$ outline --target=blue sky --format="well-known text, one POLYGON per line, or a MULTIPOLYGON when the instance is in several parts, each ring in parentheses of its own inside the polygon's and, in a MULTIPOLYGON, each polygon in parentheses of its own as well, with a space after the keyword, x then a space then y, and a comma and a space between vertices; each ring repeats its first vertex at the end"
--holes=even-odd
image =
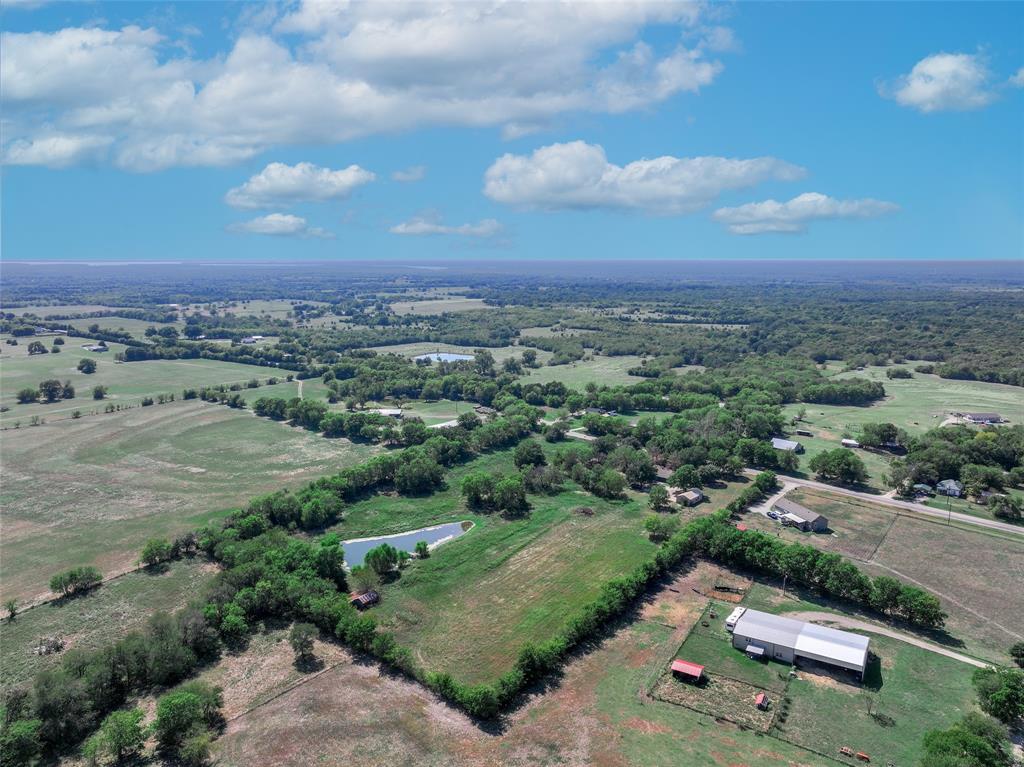
POLYGON ((55 3, 23 2, 4 7, 0 53, 3 124, 2 255, 5 260, 167 260, 745 258, 1021 259, 1024 246, 1024 5, 989 3, 514 4, 461 2, 450 4, 55 3))

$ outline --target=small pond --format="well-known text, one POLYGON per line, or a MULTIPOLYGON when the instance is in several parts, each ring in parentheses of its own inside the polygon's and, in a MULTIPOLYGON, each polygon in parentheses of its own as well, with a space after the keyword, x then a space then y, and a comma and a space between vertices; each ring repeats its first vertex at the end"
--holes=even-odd
POLYGON ((461 535, 473 526, 472 521, 462 521, 424 528, 405 533, 342 541, 345 562, 348 567, 362 565, 367 552, 383 543, 387 543, 396 548, 410 553, 414 552, 416 543, 425 540, 431 548, 461 535))
POLYGON ((458 361, 465 361, 474 359, 474 356, 470 354, 444 352, 437 352, 418 355, 413 358, 417 360, 424 359, 429 359, 435 361, 453 362, 458 361))

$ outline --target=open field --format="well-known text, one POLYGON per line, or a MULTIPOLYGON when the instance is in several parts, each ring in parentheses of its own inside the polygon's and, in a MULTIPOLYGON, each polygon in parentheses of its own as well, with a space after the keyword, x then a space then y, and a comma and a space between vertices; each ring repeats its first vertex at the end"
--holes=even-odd
POLYGON ((201 558, 171 563, 163 570, 134 572, 112 580, 80 597, 45 603, 17 615, 14 621, 7 620, 0 624, 0 687, 6 688, 28 680, 38 671, 59 664, 62 655, 39 656, 32 652, 41 637, 63 636, 66 649, 103 647, 129 631, 139 628, 155 610, 172 612, 198 596, 215 571, 215 567, 201 558))
POLYGON ((841 377, 861 377, 882 381, 886 391, 886 399, 867 407, 839 406, 812 404, 792 404, 783 408, 788 415, 794 415, 802 408, 807 410, 801 428, 807 428, 823 439, 837 443, 845 436, 856 437, 865 422, 890 422, 912 434, 918 434, 938 426, 953 412, 998 412, 1013 423, 1024 422, 1024 401, 1019 387, 974 381, 942 379, 937 376, 915 373, 912 379, 886 379, 884 367, 870 367, 862 371, 837 374, 841 377))
POLYGON ((627 369, 641 365, 641 358, 633 355, 624 356, 596 356, 589 360, 575 362, 565 365, 539 367, 526 373, 523 380, 529 383, 537 382, 542 383, 553 381, 560 381, 570 388, 581 389, 588 383, 594 383, 598 385, 613 385, 637 383, 645 379, 627 375, 627 369))
POLYGON ((102 411, 107 402, 92 400, 92 388, 97 385, 108 386, 108 400, 120 405, 135 404, 145 396, 154 396, 161 393, 173 393, 179 398, 183 388, 197 388, 219 384, 244 383, 255 377, 264 383, 270 376, 283 377, 281 371, 273 368, 204 359, 156 360, 122 363, 116 363, 112 357, 124 347, 111 343, 111 351, 104 353, 87 352, 69 340, 62 353, 8 358, 5 352, 0 373, 0 403, 11 408, 0 415, 0 423, 8 427, 18 420, 26 424, 33 415, 49 418, 68 418, 75 409, 89 414, 94 410, 102 411), (16 397, 19 390, 26 387, 36 387, 40 381, 52 378, 71 382, 76 390, 75 398, 47 404, 18 404, 16 397), (87 375, 78 371, 76 366, 81 358, 93 359, 97 364, 97 372, 87 375))
POLYGON ((463 401, 459 402, 443 399, 431 402, 423 401, 416 401, 408 402, 403 405, 403 413, 408 417, 420 417, 428 426, 450 421, 467 412, 473 412, 473 403, 463 401))
POLYGON ((172 323, 161 323, 116 316, 106 316, 108 317, 74 319, 63 322, 79 330, 85 330, 93 324, 98 324, 101 329, 125 330, 138 340, 146 340, 145 332, 147 328, 154 327, 158 329, 172 326, 181 331, 186 323, 179 321, 172 323))
POLYGON ((4 596, 32 599, 46 593, 50 575, 68 566, 92 563, 108 574, 132 567, 145 540, 152 536, 166 536, 192 528, 262 492, 298 484, 366 459, 375 448, 323 437, 230 408, 192 400, 5 431, 2 444, 4 529, 0 567, 4 596))
MULTIPOLYGON (((408 357, 412 357, 437 352, 473 355, 475 347, 463 346, 442 343, 424 342, 370 347, 379 353, 390 353, 408 357)), ((503 347, 485 347, 498 363, 510 357, 520 358, 524 348, 516 346, 507 346, 503 347)), ((542 364, 553 356, 550 352, 536 349, 538 362, 542 364)))
POLYGON ((1008 646, 1024 638, 1024 633, 1013 616, 1024 613, 1024 594, 1006 585, 1024 581, 1024 540, 1011 536, 946 525, 940 520, 927 520, 896 513, 891 509, 867 501, 799 487, 785 496, 830 518, 830 534, 804 534, 782 526, 754 512, 743 515, 747 526, 780 535, 784 540, 798 541, 854 559, 872 575, 892 575, 937 593, 949 615, 946 628, 950 636, 963 643, 961 651, 994 661, 1006 662, 1008 646))
POLYGON ((364 765, 422 764, 481 767, 559 765, 570 767, 626 767, 633 764, 654 767, 718 767, 753 763, 763 767, 810 767, 821 763, 820 757, 788 743, 746 731, 682 707, 647 698, 644 693, 652 674, 662 669, 679 644, 680 635, 700 613, 707 599, 690 591, 690 584, 704 586, 717 579, 714 566, 699 563, 691 573, 648 598, 638 620, 626 622, 589 651, 576 656, 550 687, 536 691, 495 728, 479 725, 441 702, 415 682, 383 672, 376 665, 322 653, 328 670, 239 717, 245 700, 265 700, 278 689, 277 674, 262 671, 284 665, 289 652, 258 637, 244 654, 224 661, 247 669, 243 683, 233 684, 229 673, 215 678, 225 686, 225 706, 231 720, 224 735, 215 744, 215 759, 226 767, 268 763, 290 766, 311 764, 347 765, 357 760, 364 765))
POLYGON ((105 311, 115 311, 132 307, 116 307, 98 304, 54 304, 52 305, 30 305, 12 308, 0 307, 0 312, 13 314, 19 316, 30 313, 44 318, 49 315, 67 315, 82 314, 105 311))
POLYGON ((542 326, 536 327, 522 328, 519 332, 520 338, 572 337, 597 332, 591 329, 567 327, 560 329, 556 329, 558 326, 542 326))
POLYGON ((477 298, 468 298, 461 296, 452 296, 433 300, 400 301, 391 304, 390 308, 398 315, 436 315, 448 312, 460 312, 494 308, 477 298))
MULTIPOLYGON (((807 415, 805 421, 799 424, 798 428, 809 430, 820 436, 810 437, 790 433, 786 438, 798 441, 805 447, 805 451, 798 456, 800 469, 804 477, 814 479, 814 472, 809 469, 809 463, 819 453, 841 447, 842 436, 836 436, 831 432, 816 429, 806 423, 807 415)), ((864 449, 854 449, 855 454, 862 460, 869 476, 864 485, 879 491, 885 491, 891 488, 886 487, 885 477, 889 470, 889 464, 894 456, 886 452, 864 449)))
MULTIPOLYGON (((321 302, 309 300, 289 300, 285 299, 269 300, 255 299, 247 301, 225 302, 216 304, 217 312, 222 315, 229 314, 243 316, 268 316, 274 319, 287 319, 294 309, 294 303, 303 303, 318 306, 321 302)), ((191 313, 207 314, 206 304, 194 304, 183 308, 191 313)))

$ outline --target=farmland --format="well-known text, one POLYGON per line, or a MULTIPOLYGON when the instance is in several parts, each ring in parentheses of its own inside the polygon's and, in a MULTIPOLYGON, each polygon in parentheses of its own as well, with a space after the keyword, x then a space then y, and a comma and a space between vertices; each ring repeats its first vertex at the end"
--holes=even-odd
POLYGON ((50 575, 67 566, 92 563, 109 574, 132 566, 146 538, 186 531, 266 490, 295 485, 365 459, 374 449, 340 440, 331 440, 242 412, 193 400, 86 417, 4 432, 2 451, 4 482, 0 495, 4 508, 4 537, 1 545, 3 594, 29 600, 45 592, 50 575))
MULTIPOLYGON (((423 342, 370 347, 376 351, 384 354, 389 353, 407 357, 413 357, 437 352, 472 355, 477 347, 461 346, 443 343, 423 342)), ((515 346, 506 346, 504 347, 487 347, 486 349, 494 358, 499 363, 510 357, 521 357, 523 349, 515 346)), ((537 360, 543 364, 546 360, 551 358, 552 353, 537 349, 537 360)))
POLYGON ((393 302, 390 306, 396 315, 436 315, 448 312, 461 312, 485 309, 491 308, 481 299, 458 296, 452 296, 433 300, 421 300, 393 302))
POLYGON ((143 397, 167 393, 179 395, 184 387, 196 388, 220 384, 245 383, 255 377, 264 383, 269 376, 281 375, 271 368, 205 359, 153 360, 117 364, 112 357, 124 347, 110 343, 110 352, 99 354, 85 351, 74 344, 74 339, 69 339, 64 352, 58 354, 7 356, 7 349, 25 349, 24 345, 3 348, 5 352, 0 377, 0 403, 11 408, 0 415, 0 425, 9 426, 18 421, 25 425, 34 415, 46 418, 68 418, 77 409, 84 413, 103 409, 106 403, 92 399, 92 388, 98 385, 107 386, 108 400, 120 405, 137 405, 143 397), (75 398, 47 404, 17 404, 17 391, 23 388, 36 386, 44 379, 69 380, 76 390, 75 398), (88 357, 97 363, 96 373, 85 374, 77 370, 78 360, 88 357))
POLYGON ((948 613, 947 630, 952 637, 964 643, 964 650, 979 657, 1005 661, 1008 645, 1023 638, 1020 628, 1009 616, 1024 613, 1024 599, 1019 590, 1007 590, 1004 583, 1024 580, 1024 537, 1004 536, 895 513, 892 509, 861 500, 802 488, 789 492, 786 497, 823 514, 830 520, 830 534, 803 534, 782 526, 756 513, 745 514, 744 520, 748 526, 776 533, 786 540, 801 541, 864 563, 865 569, 875 575, 891 575, 921 586, 939 595, 948 613), (972 552, 970 557, 961 556, 966 551, 972 552))
POLYGON ((630 368, 639 366, 642 358, 632 355, 624 356, 597 356, 565 365, 553 366, 545 366, 531 370, 525 378, 527 382, 545 383, 552 381, 560 381, 570 388, 581 389, 590 383, 602 385, 634 384, 644 379, 629 376, 626 371, 630 368))

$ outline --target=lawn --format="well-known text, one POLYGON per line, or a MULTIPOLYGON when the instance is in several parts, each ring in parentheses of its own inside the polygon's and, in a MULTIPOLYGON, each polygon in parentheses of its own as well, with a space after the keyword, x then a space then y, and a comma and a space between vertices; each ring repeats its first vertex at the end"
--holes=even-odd
POLYGON ((408 417, 420 417, 428 426, 447 422, 456 418, 461 414, 468 412, 473 412, 473 403, 467 402, 460 402, 444 399, 432 402, 422 401, 416 401, 406 402, 403 406, 403 414, 408 417))
POLYGON ((655 550, 640 527, 647 510, 635 499, 607 502, 571 488, 554 497, 530 495, 531 511, 519 519, 505 519, 495 514, 478 514, 465 508, 458 494, 461 477, 471 470, 512 471, 510 450, 485 456, 450 473, 447 489, 421 499, 379 495, 351 506, 340 529, 345 538, 410 530, 429 524, 466 519, 477 523, 468 533, 437 548, 429 559, 412 563, 395 582, 385 585, 383 602, 373 613, 416 653, 418 659, 427 669, 447 671, 466 683, 491 681, 511 667, 520 648, 528 641, 543 641, 561 628, 576 609, 595 597, 604 582, 650 557, 655 550), (596 511, 591 517, 578 514, 573 509, 585 505, 596 511))
POLYGON ((1 453, 4 477, 0 497, 4 510, 4 533, 0 548, 0 577, 4 595, 29 600, 46 592, 50 575, 69 566, 92 563, 108 574, 132 567, 144 540, 154 535, 168 536, 195 527, 262 492, 302 483, 366 459, 376 448, 323 437, 241 411, 193 400, 51 423, 4 432, 1 453))
POLYGON ((60 663, 61 654, 41 656, 32 652, 41 637, 63 636, 67 648, 85 649, 103 647, 127 632, 139 628, 155 609, 171 612, 199 595, 203 587, 212 577, 215 569, 200 558, 171 563, 166 569, 155 572, 134 572, 113 580, 80 597, 42 604, 19 614, 13 621, 7 620, 0 623, 0 666, 3 670, 0 687, 4 689, 29 679, 38 671, 60 663))
POLYGON ((628 375, 627 369, 639 366, 642 358, 632 355, 624 356, 595 356, 589 360, 579 361, 564 365, 550 366, 545 365, 531 370, 524 376, 523 381, 527 383, 542 383, 558 381, 573 389, 581 390, 589 383, 612 386, 623 384, 627 385, 638 383, 644 379, 628 375))
POLYGON ((75 344, 75 339, 69 339, 60 354, 8 356, 8 351, 27 348, 4 346, 2 370, 0 374, 0 404, 11 408, 0 415, 0 424, 11 426, 18 421, 26 425, 33 415, 48 419, 67 418, 76 410, 86 413, 103 410, 106 403, 92 399, 92 387, 102 384, 108 388, 108 402, 136 405, 144 397, 173 392, 179 398, 183 388, 197 388, 219 384, 244 383, 255 377, 264 383, 269 376, 283 377, 281 372, 272 368, 206 359, 152 360, 124 363, 114 362, 114 355, 125 347, 111 343, 111 351, 99 354, 85 351, 75 344), (19 389, 36 386, 45 379, 69 380, 76 390, 75 398, 47 404, 18 404, 16 396, 19 389), (88 375, 78 371, 76 366, 81 358, 90 358, 98 364, 96 372, 88 375))

